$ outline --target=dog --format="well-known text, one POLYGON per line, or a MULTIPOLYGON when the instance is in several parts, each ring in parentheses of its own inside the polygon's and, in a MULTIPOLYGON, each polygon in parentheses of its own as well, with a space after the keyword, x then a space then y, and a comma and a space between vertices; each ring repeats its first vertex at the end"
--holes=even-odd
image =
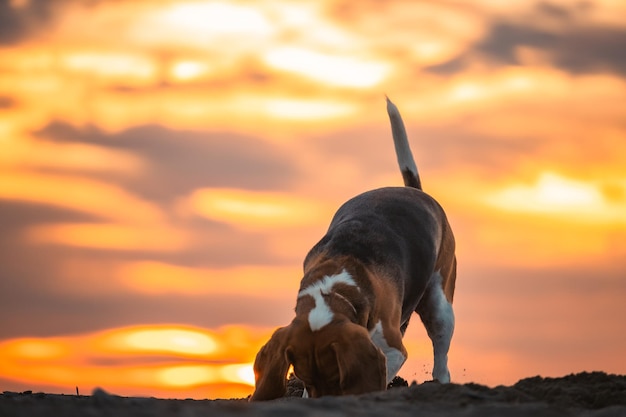
POLYGON ((387 98, 387 110, 391 125, 396 155, 405 186, 376 189, 361 194, 344 203, 335 214, 325 235, 309 252, 304 261, 304 274, 297 297, 295 316, 290 324, 275 331, 268 342, 259 350, 254 363, 255 389, 250 401, 277 399, 285 395, 288 369, 292 365, 296 376, 305 386, 304 396, 351 395, 384 390, 408 357, 402 340, 413 311, 419 315, 432 342, 434 355, 433 380, 443 383, 449 383, 448 354, 455 322, 452 304, 456 278, 455 240, 444 210, 432 197, 422 191, 420 178, 408 142, 405 128, 397 107, 387 98))

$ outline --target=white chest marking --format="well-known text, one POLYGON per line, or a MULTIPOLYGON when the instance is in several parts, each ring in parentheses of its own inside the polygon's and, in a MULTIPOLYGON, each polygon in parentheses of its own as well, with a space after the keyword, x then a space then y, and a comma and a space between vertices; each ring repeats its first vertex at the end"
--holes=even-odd
POLYGON ((389 384, 394 378, 404 363, 406 358, 401 351, 388 345, 384 335, 381 322, 379 320, 375 327, 370 332, 370 337, 373 343, 382 350, 386 358, 387 384, 389 384))
POLYGON ((325 276, 319 281, 313 284, 299 292, 298 298, 307 295, 313 297, 316 306, 310 311, 308 319, 311 330, 315 331, 319 330, 331 322, 333 318, 333 313, 324 299, 323 294, 330 294, 334 285, 339 284, 343 284, 352 286, 356 286, 356 283, 347 271, 343 270, 342 272, 336 275, 329 276, 325 276))

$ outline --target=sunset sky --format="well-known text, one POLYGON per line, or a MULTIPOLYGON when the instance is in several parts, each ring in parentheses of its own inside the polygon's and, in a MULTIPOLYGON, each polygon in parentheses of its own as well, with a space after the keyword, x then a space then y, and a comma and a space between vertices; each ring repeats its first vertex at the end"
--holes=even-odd
MULTIPOLYGON (((620 0, 418 1, 206 1, 0 0, 0 390, 88 394, 97 385, 114 394, 188 398, 244 397, 253 391, 252 360, 274 329, 291 321, 305 253, 324 233, 334 211, 347 199, 365 190, 403 183, 394 156, 384 97, 387 93, 402 113, 425 190, 445 207, 457 240, 456 330, 449 356, 453 382, 505 385, 533 375, 556 376, 587 370, 626 373, 626 3, 620 0)), ((410 357, 399 375, 420 382, 430 379, 431 345, 416 316, 404 340, 410 357)))

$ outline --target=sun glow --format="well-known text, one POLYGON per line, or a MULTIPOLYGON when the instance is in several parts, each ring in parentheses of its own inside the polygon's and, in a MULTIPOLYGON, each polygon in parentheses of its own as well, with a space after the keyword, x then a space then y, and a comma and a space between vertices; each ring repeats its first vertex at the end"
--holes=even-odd
POLYGON ((215 42, 239 40, 230 44, 233 52, 244 43, 256 44, 260 40, 266 39, 274 33, 274 27, 261 8, 235 4, 221 1, 209 2, 188 1, 162 7, 139 18, 133 25, 131 31, 132 37, 141 42, 150 44, 191 45, 201 48, 213 48, 217 46, 215 42))
POLYGON ((164 384, 169 386, 184 387, 213 383, 220 380, 219 375, 219 371, 210 366, 200 365, 184 365, 182 366, 178 366, 166 367, 158 371, 157 374, 158 380, 164 384))
POLYGON ((258 349, 271 332, 271 329, 258 329, 246 327, 229 326, 215 330, 209 330, 185 326, 159 325, 155 326, 137 326, 107 330, 100 332, 50 338, 26 338, 0 342, 0 367, 4 379, 30 383, 36 382, 59 387, 64 390, 77 385, 84 391, 99 386, 116 393, 134 395, 146 387, 155 392, 171 389, 186 390, 199 398, 205 398, 211 393, 246 396, 254 384, 252 361, 258 349), (221 391, 223 386, 228 386, 227 391, 221 391))
POLYGON ((192 80, 200 77, 206 74, 209 70, 208 64, 202 62, 194 61, 179 61, 172 66, 171 71, 172 76, 177 80, 184 81, 192 80))
POLYGON ((477 100, 481 98, 484 94, 484 88, 478 85, 470 83, 463 83, 454 87, 450 93, 450 97, 455 101, 468 101, 477 100))
POLYGON ((157 67, 153 61, 147 57, 135 54, 121 54, 102 52, 76 52, 65 54, 62 58, 62 66, 68 70, 72 71, 88 73, 107 79, 112 79, 118 81, 152 82, 156 79, 157 73, 157 67))
POLYGON ((68 353, 67 347, 56 341, 37 339, 30 338, 32 339, 25 339, 13 340, 3 343, 4 353, 12 356, 21 357, 28 360, 38 361, 43 360, 53 360, 62 357, 68 353))
POLYGON ((214 352, 217 348, 217 343, 209 336, 196 331, 176 329, 150 329, 146 330, 135 330, 126 335, 120 343, 120 345, 124 345, 131 349, 145 352, 150 351, 159 351, 198 355, 206 355, 214 352))
POLYGON ((271 30, 271 24, 263 14, 256 8, 223 2, 212 2, 208 3, 196 2, 189 2, 174 5, 158 14, 158 20, 167 26, 181 30, 185 30, 197 34, 203 33, 212 35, 245 33, 250 34, 268 34, 271 30))
POLYGON ((584 182, 570 179, 551 172, 543 172, 533 185, 513 185, 492 194, 486 200, 488 204, 507 211, 531 213, 557 216, 562 219, 566 219, 589 223, 626 223, 626 201, 619 201, 608 199, 599 186, 591 182, 584 182))
POLYGON ((326 84, 354 88, 368 88, 378 84, 383 81, 390 71, 389 65, 380 61, 366 60, 343 56, 337 56, 297 47, 282 47, 270 51, 265 57, 265 62, 273 68, 295 73, 326 84))
POLYGON ((226 380, 234 382, 238 382, 245 381, 248 385, 253 386, 255 385, 255 376, 253 368, 253 363, 248 363, 246 364, 238 364, 228 365, 224 366, 221 370, 222 376, 226 380))

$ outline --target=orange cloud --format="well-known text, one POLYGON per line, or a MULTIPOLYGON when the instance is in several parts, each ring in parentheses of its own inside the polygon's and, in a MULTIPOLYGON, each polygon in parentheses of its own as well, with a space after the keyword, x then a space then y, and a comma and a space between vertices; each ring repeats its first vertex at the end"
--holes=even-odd
POLYGON ((31 242, 59 244, 63 245, 101 249, 126 250, 169 251, 176 251, 186 247, 189 241, 186 233, 165 225, 118 224, 112 223, 63 223, 30 227, 26 232, 26 236, 31 242))
MULTIPOLYGON (((141 158, 126 152, 88 144, 66 143, 54 143, 43 140, 34 140, 17 134, 7 136, 5 145, 6 149, 0 156, 0 169, 10 169, 18 172, 5 172, 5 175, 12 175, 20 182, 29 182, 25 177, 19 178, 25 173, 19 169, 46 168, 69 170, 82 173, 93 172, 119 173, 133 175, 142 171, 145 167, 141 158), (110 163, 115 160, 115 164, 110 163)), ((29 181, 37 181, 34 177, 29 181)))
MULTIPOLYGON (((23 232, 25 237, 32 242, 56 244, 104 249, 138 249, 171 251, 181 249, 189 243, 187 232, 168 226, 164 212, 157 206, 136 196, 117 186, 104 182, 78 176, 28 173, 20 169, 0 176, 0 197, 9 200, 45 205, 88 214, 102 219, 103 223, 57 223, 32 226, 23 232)), ((108 157, 115 155, 101 154, 87 145, 87 154, 81 152, 86 150, 81 145, 68 147, 84 156, 94 151, 96 156, 102 157, 103 169, 108 169, 108 157)), ((55 162, 60 165, 64 160, 66 169, 72 167, 72 162, 79 154, 66 153, 55 162)), ((21 163, 18 158, 10 163, 54 165, 54 162, 31 160, 25 159, 21 163)), ((94 158, 92 167, 87 170, 98 169, 98 159, 94 158)), ((75 163, 80 166, 87 162, 80 159, 75 163)))
POLYGON ((329 212, 327 207, 317 201, 295 196, 289 193, 269 192, 261 192, 233 189, 207 189, 195 190, 188 203, 191 210, 197 214, 210 219, 228 223, 236 227, 244 228, 249 230, 288 227, 299 225, 314 224, 327 221, 329 212))
POLYGON ((106 182, 93 180, 78 176, 51 174, 46 175, 24 171, 16 171, 9 174, 0 176, 0 197, 6 199, 53 206, 77 211, 107 219, 134 222, 144 225, 164 221, 164 213, 156 206, 135 196, 124 189, 106 182), (124 210, 119 209, 124 206, 124 210))
POLYGON ((189 295, 212 294, 236 294, 262 297, 266 295, 274 297, 280 294, 290 294, 295 291, 301 275, 301 269, 296 266, 283 267, 261 266, 241 266, 230 268, 194 268, 172 265, 159 262, 144 261, 121 265, 114 274, 120 283, 130 289, 139 293, 148 294, 184 294, 189 295))
POLYGON ((21 338, 0 342, 0 362, 5 380, 21 383, 39 383, 54 387, 63 392, 73 391, 74 386, 79 386, 82 392, 88 392, 98 386, 117 394, 126 395, 137 395, 147 388, 155 392, 178 396, 190 394, 200 398, 215 395, 228 395, 245 396, 251 393, 254 380, 251 363, 262 341, 268 335, 269 330, 234 326, 224 327, 214 331, 186 326, 161 325, 157 326, 137 326, 107 330, 99 332, 50 338, 21 338))
POLYGON ((154 61, 151 57, 137 53, 100 51, 75 51, 69 50, 61 57, 60 69, 67 71, 69 76, 80 76, 81 72, 92 76, 97 80, 101 80, 109 84, 120 84, 137 86, 153 84, 158 78, 158 68, 154 61))

